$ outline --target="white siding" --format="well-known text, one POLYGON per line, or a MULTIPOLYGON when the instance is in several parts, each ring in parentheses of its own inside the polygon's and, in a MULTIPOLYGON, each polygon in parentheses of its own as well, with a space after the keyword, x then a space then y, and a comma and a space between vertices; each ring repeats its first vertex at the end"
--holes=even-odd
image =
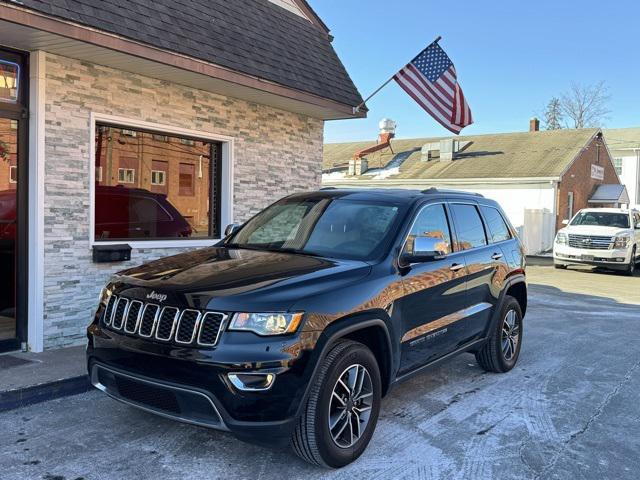
POLYGON ((631 204, 637 207, 640 206, 640 151, 638 151, 638 155, 632 151, 618 152, 613 151, 614 158, 622 158, 622 172, 620 176, 621 183, 626 186, 631 204))

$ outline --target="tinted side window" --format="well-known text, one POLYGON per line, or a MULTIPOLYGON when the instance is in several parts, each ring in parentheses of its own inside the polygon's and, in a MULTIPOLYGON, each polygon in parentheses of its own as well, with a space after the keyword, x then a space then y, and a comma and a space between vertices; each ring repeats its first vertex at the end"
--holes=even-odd
POLYGON ((487 243, 483 224, 476 206, 467 204, 451 204, 450 207, 453 213, 454 221, 457 237, 457 250, 465 250, 486 245, 487 243))
POLYGON ((488 233, 492 243, 500 242, 511 238, 511 235, 507 226, 502 216, 498 210, 492 207, 481 206, 481 209, 487 223, 488 233))
POLYGON ((428 237, 441 239, 443 245, 442 252, 451 253, 451 237, 447 218, 443 204, 434 205, 428 206, 421 210, 416 219, 409 234, 405 247, 405 252, 411 251, 416 237, 428 237))

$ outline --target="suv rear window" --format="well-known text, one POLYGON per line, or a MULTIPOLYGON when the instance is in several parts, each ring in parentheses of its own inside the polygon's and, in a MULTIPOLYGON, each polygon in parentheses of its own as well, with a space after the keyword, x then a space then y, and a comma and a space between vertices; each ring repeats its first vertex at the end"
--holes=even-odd
POLYGON ((510 232, 501 214, 496 208, 484 206, 480 206, 481 209, 487 224, 488 234, 492 243, 495 243, 507 240, 511 238, 510 232))
POLYGON ((483 224, 479 213, 475 205, 468 204, 450 204, 453 215, 457 239, 457 250, 466 250, 487 245, 487 241, 483 224))

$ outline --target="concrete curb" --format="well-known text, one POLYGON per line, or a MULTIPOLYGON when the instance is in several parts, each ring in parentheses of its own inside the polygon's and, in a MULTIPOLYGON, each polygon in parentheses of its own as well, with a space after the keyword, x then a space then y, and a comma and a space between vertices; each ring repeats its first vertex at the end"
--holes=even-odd
POLYGON ((18 389, 0 392, 0 412, 11 410, 38 403, 44 402, 58 398, 74 395, 86 392, 91 389, 91 385, 86 375, 63 379, 18 389))

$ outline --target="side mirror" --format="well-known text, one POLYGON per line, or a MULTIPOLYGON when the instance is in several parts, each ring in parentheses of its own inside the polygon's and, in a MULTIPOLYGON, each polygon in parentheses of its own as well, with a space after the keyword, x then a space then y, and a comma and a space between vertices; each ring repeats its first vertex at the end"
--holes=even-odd
POLYGON ((569 224, 569 219, 563 219, 561 223, 563 224, 561 225, 565 225, 565 226, 569 224))
POLYGON ((225 237, 231 235, 240 229, 240 225, 236 223, 228 224, 225 230, 225 237))
POLYGON ((405 263, 419 263, 443 259, 447 254, 446 249, 446 244, 443 239, 431 237, 415 237, 413 244, 413 249, 402 256, 405 263))

